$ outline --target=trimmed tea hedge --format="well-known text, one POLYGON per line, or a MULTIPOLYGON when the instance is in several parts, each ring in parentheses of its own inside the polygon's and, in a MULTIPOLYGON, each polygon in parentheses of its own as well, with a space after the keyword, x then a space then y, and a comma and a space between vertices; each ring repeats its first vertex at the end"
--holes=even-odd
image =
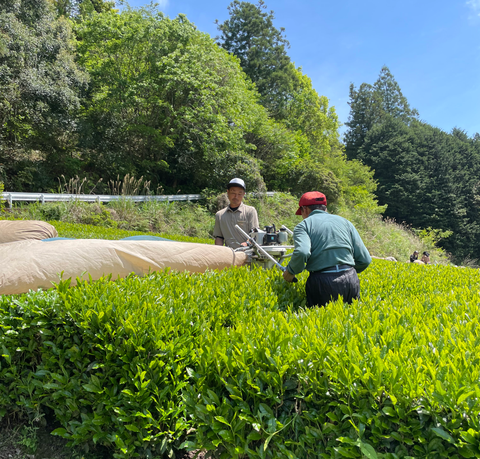
POLYGON ((161 233, 146 232, 125 230, 85 224, 69 223, 61 221, 50 221, 49 223, 55 227, 60 237, 65 237, 79 239, 100 239, 115 240, 122 239, 126 237, 142 235, 157 236, 180 242, 188 242, 214 244, 214 238, 209 239, 192 237, 181 235, 169 235, 161 233))
POLYGON ((54 432, 77 444, 91 442, 110 446, 114 457, 172 457, 177 449, 206 450, 220 458, 447 458, 480 457, 479 394, 479 337, 480 277, 477 270, 393 263, 377 260, 362 275, 362 300, 349 306, 337 301, 326 308, 304 309, 304 274, 297 285, 285 284, 278 272, 239 268, 196 275, 166 271, 141 278, 133 276, 112 282, 109 278, 71 288, 64 281, 51 291, 0 298, 0 413, 26 416, 51 415, 62 425, 54 432))

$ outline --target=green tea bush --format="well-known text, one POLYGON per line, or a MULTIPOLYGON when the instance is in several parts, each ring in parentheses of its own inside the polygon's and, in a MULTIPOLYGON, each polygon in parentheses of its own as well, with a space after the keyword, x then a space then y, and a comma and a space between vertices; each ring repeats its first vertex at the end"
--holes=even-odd
POLYGON ((361 276, 362 299, 346 306, 340 300, 323 308, 305 309, 305 275, 300 276, 298 285, 286 284, 278 272, 239 268, 193 275, 168 271, 140 278, 133 276, 124 279, 83 282, 71 289, 66 281, 49 291, 0 298, 0 413, 34 418, 45 412, 62 425, 54 432, 75 444, 96 443, 110 447, 114 457, 169 457, 182 449, 207 451, 220 458, 447 458, 480 457, 479 385, 480 371, 480 276, 477 270, 442 266, 425 266, 376 260, 361 276))
POLYGON ((39 203, 24 204, 14 207, 13 213, 17 218, 39 220, 52 220, 69 223, 86 224, 132 231, 178 234, 190 237, 198 237, 204 239, 211 237, 214 225, 214 216, 203 206, 195 202, 165 202, 149 201, 139 204, 127 199, 119 199, 108 204, 88 203, 74 200, 65 202, 43 204, 39 203))
POLYGON ((49 223, 55 227, 60 237, 65 237, 77 239, 97 239, 118 240, 126 237, 144 235, 161 237, 180 242, 191 242, 209 244, 214 244, 214 238, 207 239, 203 238, 190 237, 182 235, 176 235, 160 233, 136 231, 124 230, 99 226, 83 224, 75 224, 57 221, 50 221, 49 223))
POLYGON ((55 433, 71 440, 72 444, 88 441, 112 446, 116 450, 115 457, 150 457, 167 452, 184 437, 190 424, 181 396, 191 368, 195 368, 199 337, 205 332, 215 333, 220 329, 234 326, 243 316, 237 309, 239 302, 245 306, 245 313, 259 306, 264 298, 268 298, 269 307, 273 307, 289 288, 282 282, 269 283, 262 275, 256 282, 266 292, 259 299, 256 288, 248 294, 231 292, 228 285, 249 281, 251 273, 245 269, 217 273, 213 272, 201 276, 166 272, 154 274, 142 279, 134 276, 112 282, 108 279, 99 282, 83 283, 76 288, 68 288, 68 282, 61 282, 56 290, 20 296, 11 303, 12 296, 0 298, 0 347, 2 351, 0 374, 0 414, 15 412, 37 418, 41 410, 53 410, 56 420, 63 425, 55 433), (218 299, 230 300, 218 305, 218 299))
POLYGON ((391 458, 404 457, 426 458, 479 457, 479 406, 478 316, 480 304, 479 287, 480 278, 477 271, 375 262, 362 276, 363 300, 350 306, 338 302, 325 309, 289 310, 289 314, 261 313, 220 336, 206 337, 192 384, 186 390, 186 403, 197 424, 196 440, 187 445, 216 451, 226 457, 316 458, 347 457, 391 458))

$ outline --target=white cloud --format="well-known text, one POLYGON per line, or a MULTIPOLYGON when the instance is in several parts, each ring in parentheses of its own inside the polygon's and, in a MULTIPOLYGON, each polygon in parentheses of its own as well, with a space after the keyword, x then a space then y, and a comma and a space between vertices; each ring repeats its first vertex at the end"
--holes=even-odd
POLYGON ((480 0, 468 0, 466 3, 466 4, 471 10, 473 14, 473 17, 480 17, 480 0))
MULTIPOLYGON (((167 8, 169 4, 169 0, 156 0, 155 4, 156 3, 158 3, 160 10, 163 10, 167 8)), ((480 4, 480 0, 471 0, 469 1, 476 2, 479 6, 480 4)))

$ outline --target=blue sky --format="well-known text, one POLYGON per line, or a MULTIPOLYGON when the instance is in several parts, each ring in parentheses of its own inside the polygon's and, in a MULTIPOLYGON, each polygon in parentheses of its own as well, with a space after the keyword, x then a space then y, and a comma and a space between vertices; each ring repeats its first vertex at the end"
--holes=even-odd
MULTIPOLYGON (((447 132, 456 127, 465 130, 469 137, 480 131, 480 0, 415 0, 391 1, 369 0, 346 0, 339 2, 320 0, 265 0, 268 11, 273 10, 275 15, 275 27, 285 27, 285 35, 290 44, 289 55, 295 65, 311 78, 313 86, 320 95, 325 95, 335 108, 342 124, 349 119, 349 86, 352 82, 357 88, 363 82, 374 84, 382 67, 386 65, 394 76, 411 107, 417 109, 422 120, 447 132)), ((229 0, 160 0, 157 5, 171 19, 182 13, 202 31, 215 37, 218 33, 214 20, 222 22, 228 18, 229 0)), ((148 0, 129 0, 129 5, 133 8, 148 5, 148 0)))

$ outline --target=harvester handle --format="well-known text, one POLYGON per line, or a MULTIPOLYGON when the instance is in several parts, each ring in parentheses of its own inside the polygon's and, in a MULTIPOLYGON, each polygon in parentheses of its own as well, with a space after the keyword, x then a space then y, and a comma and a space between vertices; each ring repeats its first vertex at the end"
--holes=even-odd
MULTIPOLYGON (((243 236, 246 237, 249 242, 259 251, 271 261, 275 264, 275 266, 281 270, 283 273, 286 269, 287 268, 283 266, 274 258, 267 252, 251 237, 241 228, 237 225, 235 225, 235 228, 240 231, 243 236)), ((294 283, 298 282, 298 280, 295 276, 292 282, 295 282, 294 283)))
POLYGON ((288 233, 293 236, 293 231, 292 231, 289 229, 284 225, 282 225, 281 228, 286 230, 287 232, 288 233))

